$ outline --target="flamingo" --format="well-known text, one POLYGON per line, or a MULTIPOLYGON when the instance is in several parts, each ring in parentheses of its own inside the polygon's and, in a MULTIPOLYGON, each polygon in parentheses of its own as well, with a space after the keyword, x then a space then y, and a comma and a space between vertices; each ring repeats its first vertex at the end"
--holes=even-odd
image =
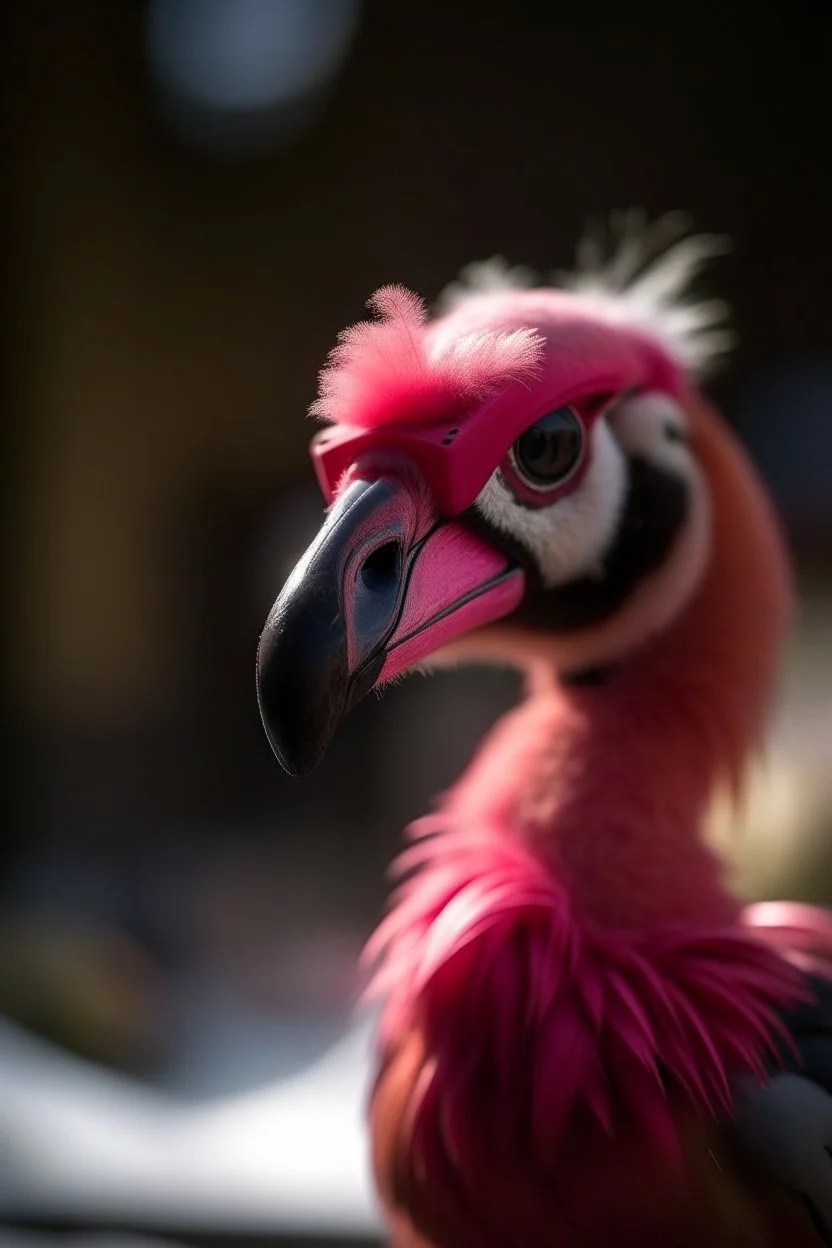
POLYGON ((469 267, 431 315, 420 298, 401 286, 384 287, 369 300, 373 318, 343 331, 321 375, 312 458, 328 509, 318 535, 292 572, 268 616, 258 647, 257 688, 263 723, 276 757, 292 775, 312 772, 344 715, 361 698, 411 670, 466 662, 512 664, 525 674, 525 697, 492 729, 459 782, 409 832, 389 910, 369 943, 370 993, 381 1001, 375 1077, 368 1110, 374 1176, 393 1242, 401 1248, 753 1248, 832 1245, 832 922, 824 912, 788 902, 744 907, 726 888, 722 862, 702 837, 714 793, 738 792, 763 737, 792 606, 791 571, 773 506, 742 446, 702 393, 703 378, 732 345, 726 307, 691 296, 691 280, 723 245, 667 219, 625 235, 609 260, 594 243, 583 247, 576 272, 545 283, 499 262, 469 267))

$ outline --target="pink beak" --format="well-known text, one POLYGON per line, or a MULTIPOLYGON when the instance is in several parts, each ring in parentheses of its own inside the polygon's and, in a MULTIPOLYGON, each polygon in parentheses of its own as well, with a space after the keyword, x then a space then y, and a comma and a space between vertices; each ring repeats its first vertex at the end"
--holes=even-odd
POLYGON ((459 520, 439 518, 423 480, 409 468, 400 472, 363 472, 358 464, 349 483, 335 501, 316 539, 291 573, 267 619, 259 642, 257 664, 258 701, 266 733, 278 760, 290 774, 307 774, 318 764, 344 714, 371 689, 431 655, 454 638, 515 611, 524 596, 524 573, 459 520))

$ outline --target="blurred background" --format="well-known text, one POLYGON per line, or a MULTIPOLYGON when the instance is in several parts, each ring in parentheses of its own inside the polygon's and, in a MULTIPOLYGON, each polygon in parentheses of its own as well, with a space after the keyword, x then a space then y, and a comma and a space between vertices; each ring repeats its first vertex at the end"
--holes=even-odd
POLYGON ((596 9, 582 28, 552 5, 488 6, 463 0, 135 0, 9 4, 3 18, 8 397, 3 422, 7 554, 4 706, 9 783, 0 872, 0 1222, 20 1228, 6 1243, 41 1245, 32 1231, 110 1229, 202 1242, 371 1242, 376 1230, 360 1131, 367 1030, 352 1021, 356 956, 384 904, 385 869, 405 824, 457 775, 487 725, 517 694, 510 675, 467 671, 409 683, 352 711, 313 780, 289 780, 274 761, 259 722, 254 690, 255 640, 284 576, 322 516, 307 453, 317 372, 337 334, 379 284, 400 280, 432 300, 467 261, 497 254, 544 271, 568 265, 587 218, 636 203, 653 215, 682 207, 702 229, 730 234, 736 251, 711 274, 712 289, 733 302, 742 346, 710 390, 751 450, 777 499, 797 562, 802 602, 769 754, 756 777, 741 826, 717 810, 713 835, 735 851, 737 885, 748 895, 832 900, 832 253, 829 246, 829 46, 798 21, 767 20, 755 4, 725 4, 714 26, 683 9, 642 31, 596 9))

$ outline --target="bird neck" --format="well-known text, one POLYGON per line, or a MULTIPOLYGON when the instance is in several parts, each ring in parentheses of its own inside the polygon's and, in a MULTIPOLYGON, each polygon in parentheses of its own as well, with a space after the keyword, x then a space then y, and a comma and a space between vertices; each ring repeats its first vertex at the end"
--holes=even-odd
POLYGON ((702 841, 703 820, 717 784, 738 788, 748 759, 763 730, 789 607, 789 577, 778 531, 765 496, 738 445, 701 403, 696 409, 697 452, 709 482, 712 510, 712 553, 707 571, 691 603, 662 636, 621 662, 598 684, 563 686, 546 667, 533 670, 528 698, 498 725, 453 794, 450 804, 467 819, 478 818, 528 840, 569 890, 577 911, 610 928, 634 928, 657 922, 723 922, 735 916, 736 903, 723 887, 721 863, 702 841))

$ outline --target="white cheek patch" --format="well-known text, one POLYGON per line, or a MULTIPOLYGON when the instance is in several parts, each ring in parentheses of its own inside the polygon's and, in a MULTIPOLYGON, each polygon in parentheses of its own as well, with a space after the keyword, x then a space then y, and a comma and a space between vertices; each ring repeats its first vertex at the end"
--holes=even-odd
POLYGON ((617 438, 629 454, 639 456, 655 466, 664 469, 688 481, 696 472, 695 462, 688 446, 689 423, 683 410, 673 398, 663 393, 650 392, 625 400, 611 410, 610 419, 617 438))
POLYGON ((626 499, 628 476, 625 455, 603 417, 595 425, 589 450, 590 464, 578 487, 559 501, 538 510, 520 504, 497 472, 492 476, 478 497, 476 505, 483 517, 496 528, 520 541, 534 558, 545 586, 551 588, 579 577, 600 575, 604 557, 615 538, 626 499))

